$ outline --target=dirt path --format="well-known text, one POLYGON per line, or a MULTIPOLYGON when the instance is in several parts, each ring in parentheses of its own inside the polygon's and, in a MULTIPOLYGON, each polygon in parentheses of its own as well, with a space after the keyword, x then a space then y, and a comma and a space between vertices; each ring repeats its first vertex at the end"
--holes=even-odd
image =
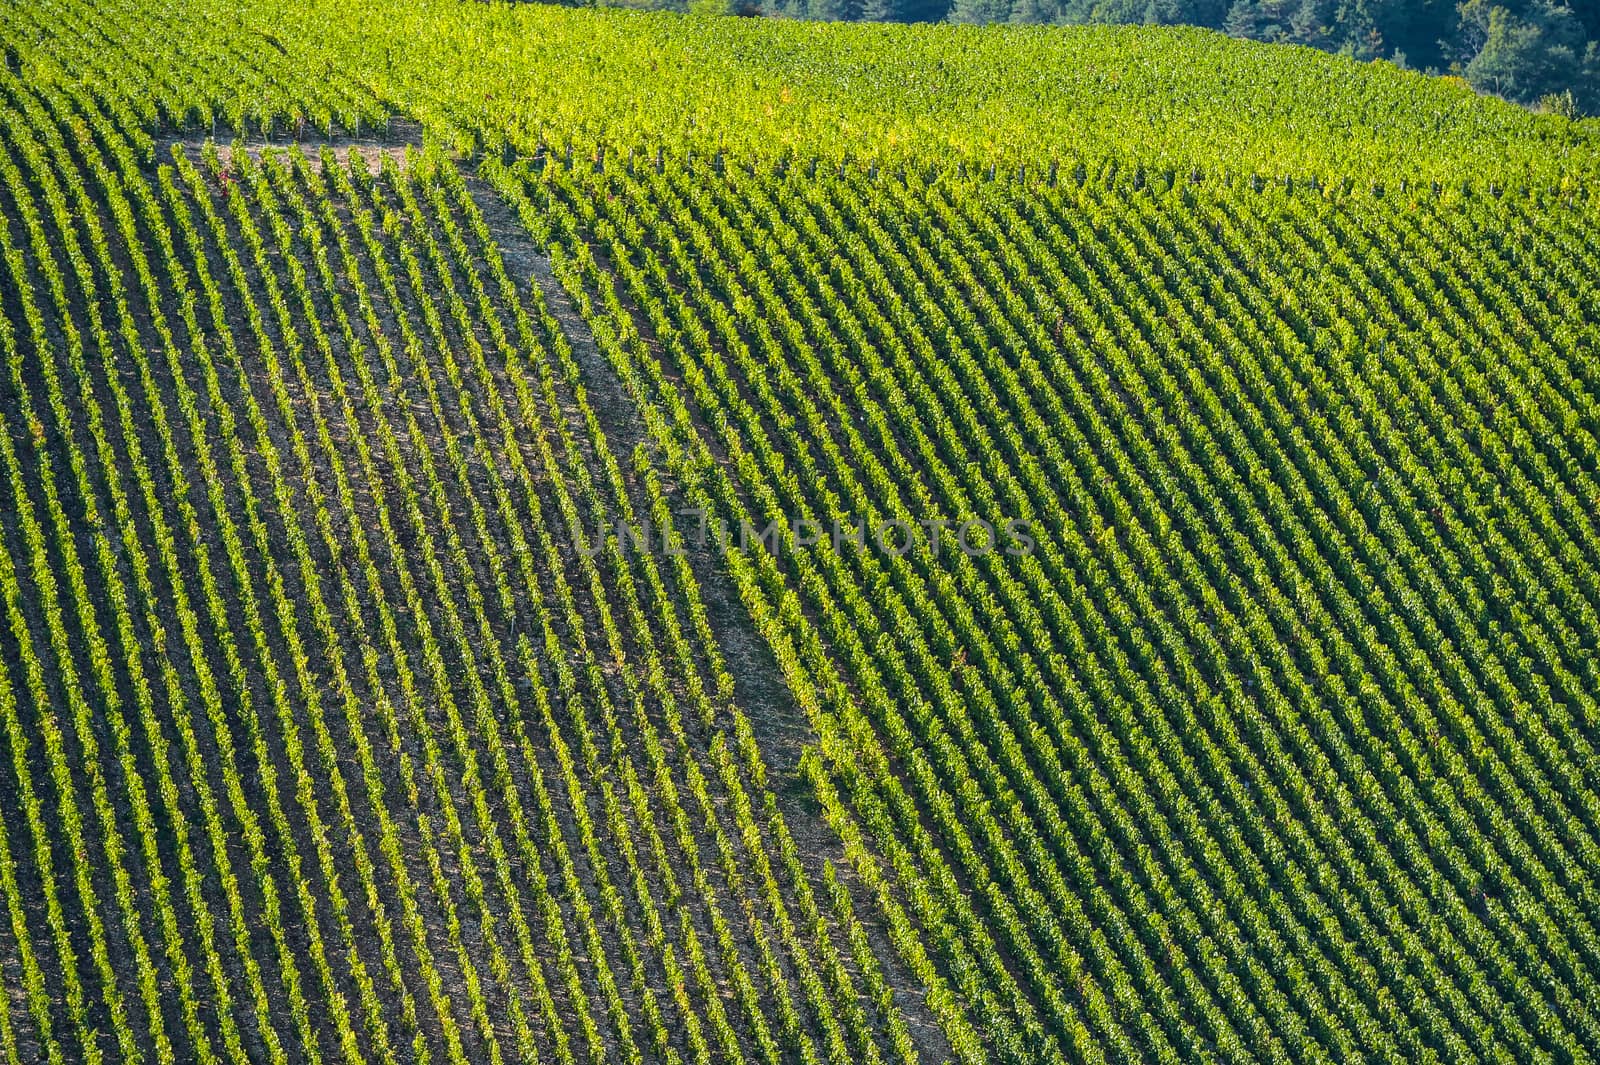
MULTIPOLYGON (((788 691, 775 659, 757 634, 732 582, 712 551, 690 547, 686 556, 692 567, 716 637, 734 679, 737 702, 750 716, 771 774, 783 779, 797 777, 801 750, 816 737, 788 691)), ((639 487, 627 459, 640 444, 649 444, 644 420, 617 374, 605 359, 580 312, 552 272, 550 259, 533 244, 519 221, 487 183, 471 178, 468 183, 513 277, 530 277, 538 283, 546 302, 564 332, 583 376, 588 402, 596 412, 631 491, 639 487)), ((669 499, 678 495, 672 486, 666 486, 669 499)), ((635 506, 641 506, 642 495, 634 495, 635 506)))
MULTIPOLYGON (((834 833, 825 823, 799 770, 801 751, 817 737, 788 689, 776 660, 760 637, 716 551, 691 548, 686 553, 714 634, 734 681, 736 701, 749 720, 766 764, 768 781, 786 823, 810 869, 820 870, 823 858, 832 861, 856 900, 856 909, 924 1061, 941 1062, 951 1058, 948 1043, 924 1001, 924 993, 888 939, 869 894, 855 876, 834 833)), ((514 281, 530 278, 539 285, 545 301, 563 331, 580 368, 588 401, 597 415, 637 508, 644 495, 627 458, 639 444, 649 444, 644 420, 617 373, 602 354, 585 319, 552 271, 549 257, 535 245, 518 218, 488 183, 470 175, 466 181, 514 281)), ((666 494, 676 508, 689 506, 668 483, 666 494)))

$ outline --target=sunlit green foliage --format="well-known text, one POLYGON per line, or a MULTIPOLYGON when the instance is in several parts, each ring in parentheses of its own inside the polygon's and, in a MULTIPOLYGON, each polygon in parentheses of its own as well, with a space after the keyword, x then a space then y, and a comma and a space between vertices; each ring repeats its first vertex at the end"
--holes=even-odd
POLYGON ((0 87, 0 987, 0 1062, 760 1062, 1592 1061, 1600 1045, 1600 251, 1591 127, 1488 103, 1444 82, 1189 32, 968 30, 796 25, 452 3, 0 3, 7 47, 0 87), (799 547, 666 550, 696 519, 729 528, 805 519, 864 530, 799 547), (1029 550, 970 550, 951 530, 1021 521, 1029 550), (946 530, 900 551, 886 528, 946 530), (645 545, 602 533, 651 523, 645 545))

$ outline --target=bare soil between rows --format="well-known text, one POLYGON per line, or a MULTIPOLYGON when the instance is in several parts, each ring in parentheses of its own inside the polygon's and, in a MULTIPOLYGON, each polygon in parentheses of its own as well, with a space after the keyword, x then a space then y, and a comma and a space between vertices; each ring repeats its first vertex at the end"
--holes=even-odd
POLYGON ((274 137, 258 135, 247 139, 233 140, 219 139, 200 131, 183 131, 158 137, 155 143, 154 162, 158 165, 170 159, 174 145, 193 153, 199 153, 208 142, 214 141, 221 159, 231 163, 234 152, 242 151, 258 162, 267 151, 299 150, 313 161, 321 160, 325 149, 339 166, 346 167, 353 156, 364 159, 369 167, 377 168, 386 157, 398 164, 405 164, 407 151, 421 149, 423 142, 421 125, 413 120, 393 119, 386 130, 361 133, 334 132, 326 135, 311 131, 274 137))

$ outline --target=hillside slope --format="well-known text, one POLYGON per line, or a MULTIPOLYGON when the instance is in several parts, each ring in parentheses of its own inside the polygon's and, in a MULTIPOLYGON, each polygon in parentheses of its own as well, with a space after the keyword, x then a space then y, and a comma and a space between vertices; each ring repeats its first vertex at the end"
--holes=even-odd
POLYGON ((1600 281, 1593 127, 1532 116, 1408 74, 1190 33, 793 26, 455 3, 0 4, 0 979, 0 1061, 894 1062, 1591 1060, 1600 1050, 1600 281))
POLYGON ((924 167, 1119 163, 1268 177, 1558 184, 1594 177, 1600 164, 1600 121, 1574 122, 1478 97, 1460 83, 1297 48, 1263 46, 1200 30, 1121 27, 1040 28, 862 25, 684 17, 525 4, 359 0, 262 0, 226 5, 203 0, 164 8, 122 0, 94 8, 93 23, 114 42, 152 42, 134 67, 101 53, 94 35, 62 32, 72 7, 18 5, 17 48, 42 37, 26 73, 32 81, 95 77, 95 92, 122 93, 142 117, 178 123, 277 119, 277 129, 370 123, 394 112, 423 120, 434 136, 531 153, 540 143, 580 153, 686 152, 913 163, 924 167))

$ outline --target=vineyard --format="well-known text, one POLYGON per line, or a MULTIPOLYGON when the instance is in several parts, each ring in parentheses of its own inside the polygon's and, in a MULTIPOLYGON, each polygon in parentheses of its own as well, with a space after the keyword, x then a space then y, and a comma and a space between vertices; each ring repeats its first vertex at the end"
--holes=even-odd
POLYGON ((1591 1061, 1600 1045, 1600 126, 1529 114, 1419 75, 1184 32, 828 26, 645 16, 452 0, 0 1, 0 1064, 75 1062, 1021 1063, 1155 1061, 1591 1061))

